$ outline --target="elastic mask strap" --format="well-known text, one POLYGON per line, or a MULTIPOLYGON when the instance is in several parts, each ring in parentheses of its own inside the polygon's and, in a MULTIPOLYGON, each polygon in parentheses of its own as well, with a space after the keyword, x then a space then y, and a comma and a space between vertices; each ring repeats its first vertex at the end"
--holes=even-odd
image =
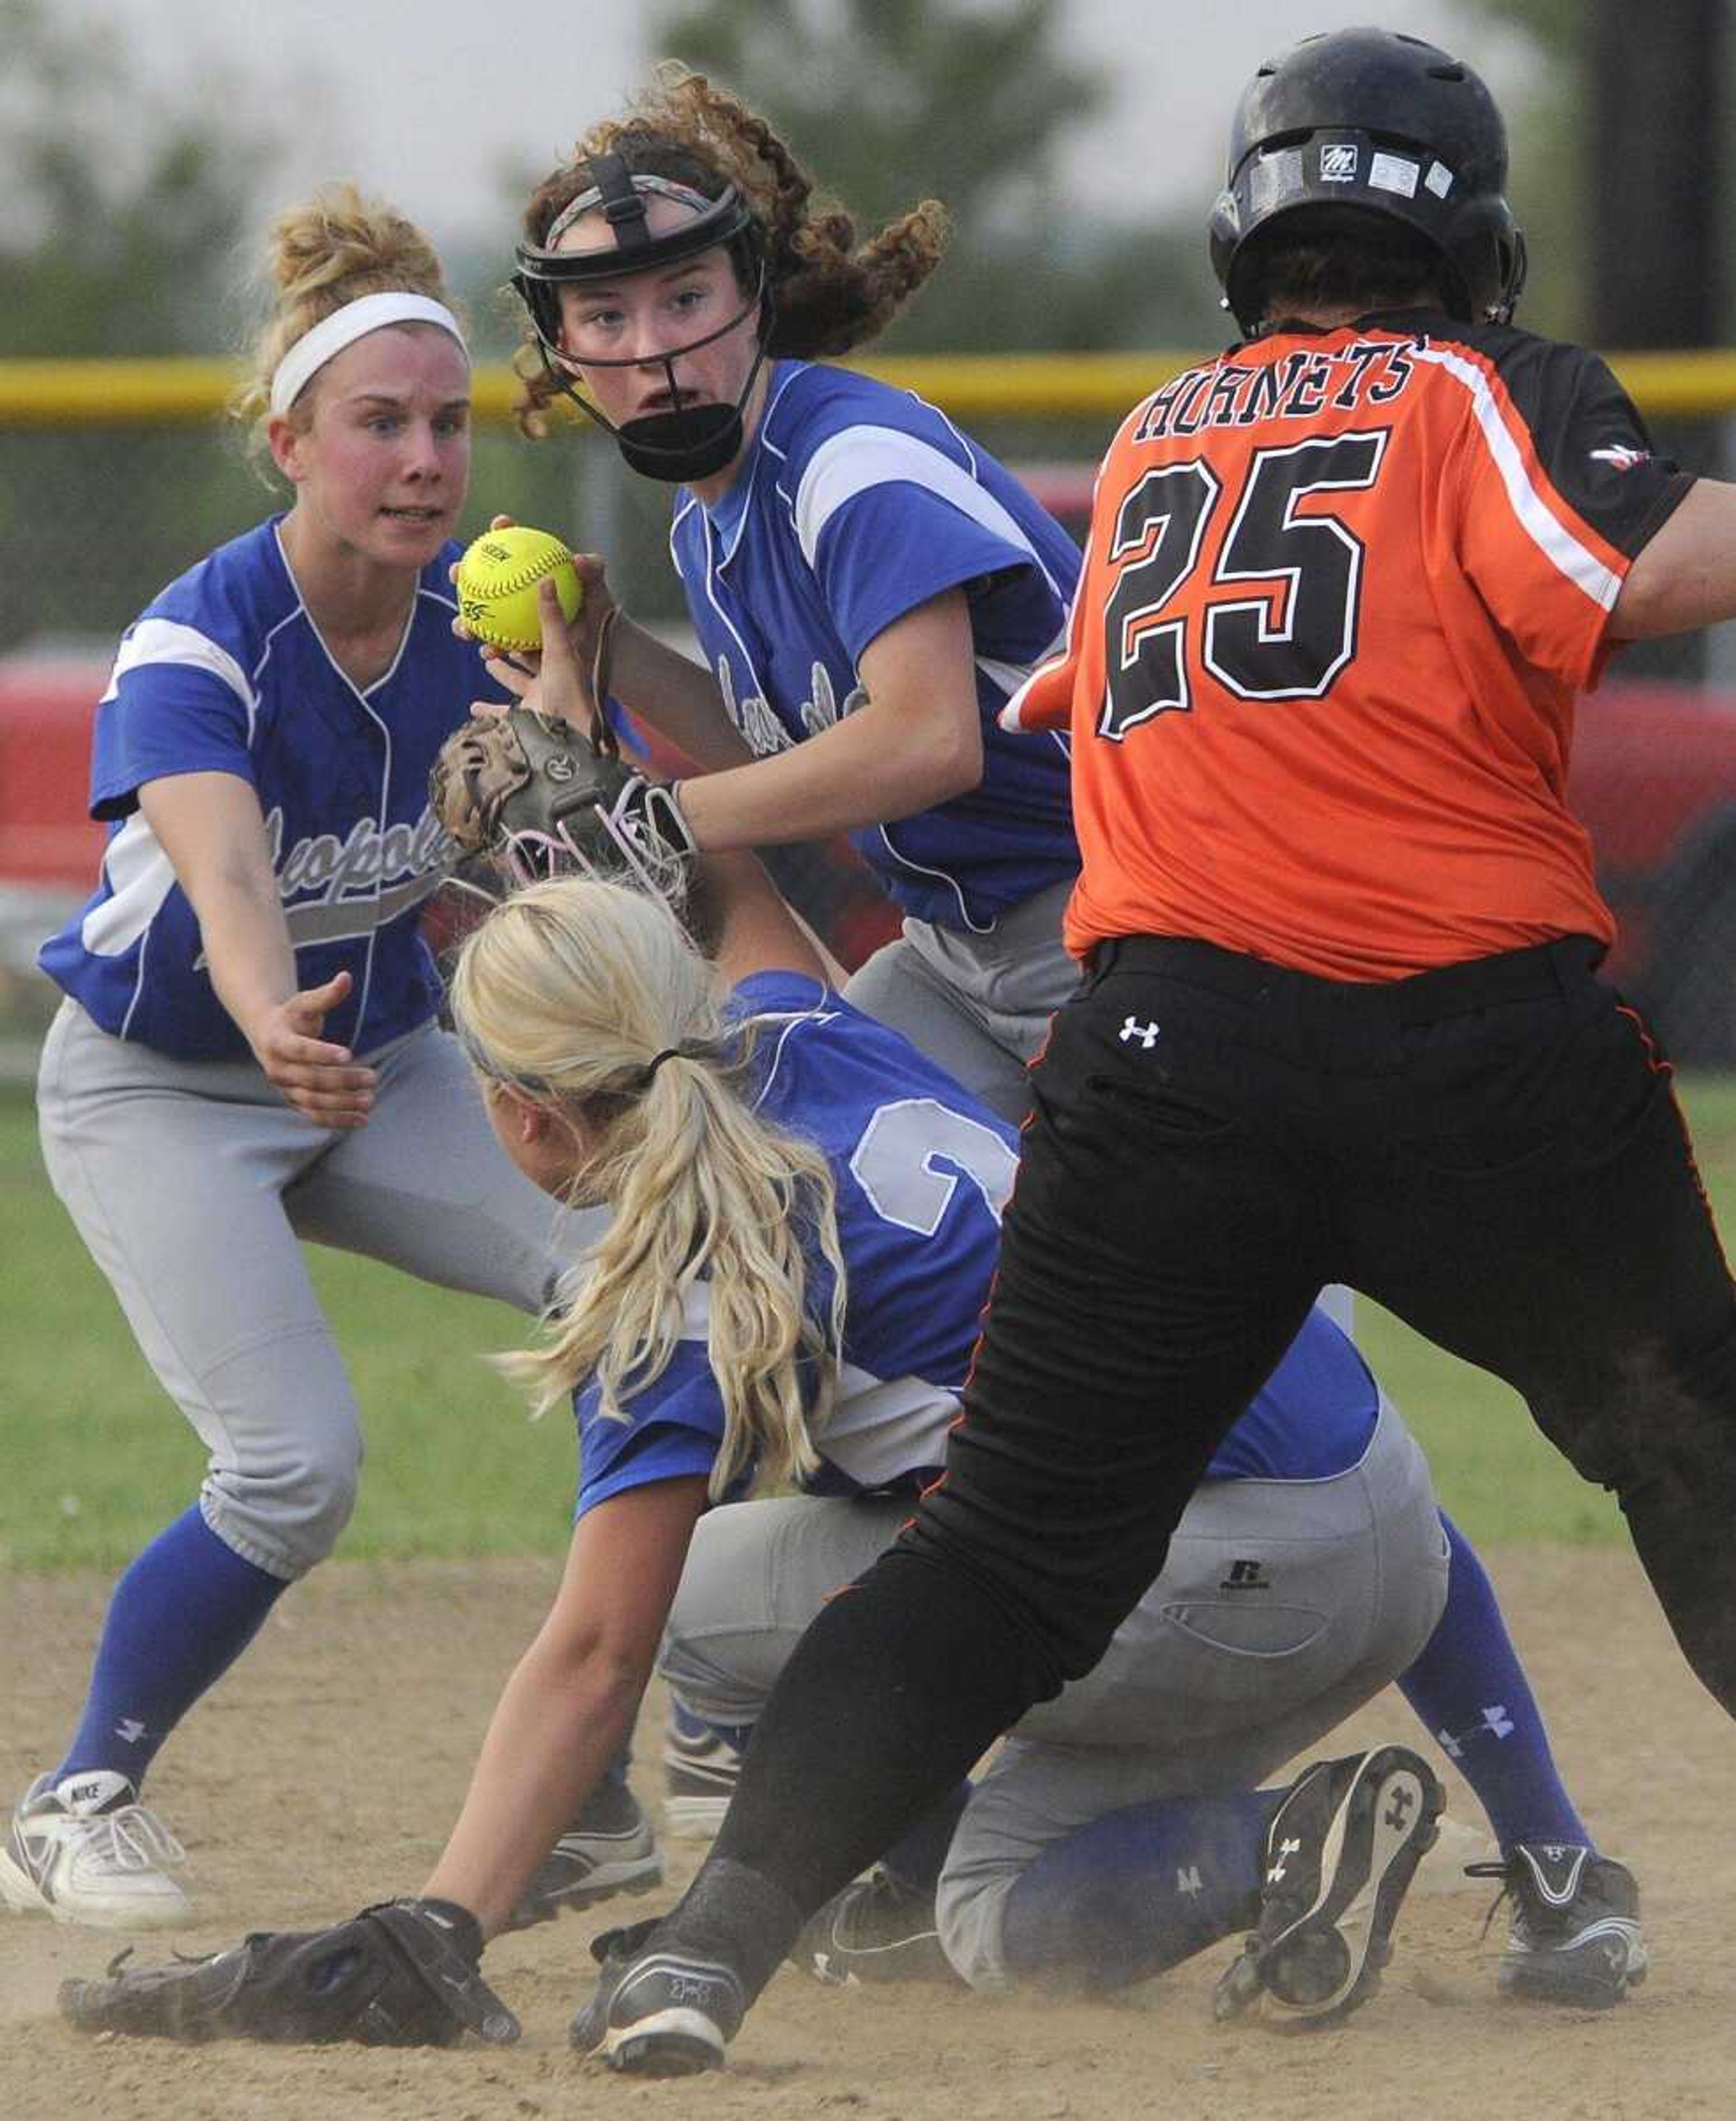
POLYGON ((636 188, 623 157, 614 152, 590 158, 587 165, 600 196, 600 204, 621 253, 634 253, 648 249, 651 244, 644 198, 636 188))

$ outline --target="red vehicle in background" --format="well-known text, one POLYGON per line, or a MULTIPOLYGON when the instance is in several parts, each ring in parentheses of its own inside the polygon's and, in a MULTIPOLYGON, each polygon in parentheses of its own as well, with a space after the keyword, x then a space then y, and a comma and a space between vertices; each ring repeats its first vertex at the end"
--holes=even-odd
POLYGON ((1678 684, 1610 681, 1580 702, 1568 790, 1570 804, 1591 833, 1600 885, 1617 919, 1619 933, 1607 970, 1657 1024, 1667 1047, 1684 1065, 1736 1066, 1736 695, 1678 684))
POLYGON ((109 664, 85 650, 45 650, 0 658, 0 997, 17 981, 34 975, 35 949, 90 895, 106 831, 86 816, 91 715, 109 675, 109 664))
MULTIPOLYGON (((1609 973, 1640 1005, 1676 1059, 1687 1066, 1736 1068, 1736 695, 1660 683, 1626 683, 1614 679, 1581 702, 1569 793, 1575 809, 1591 832, 1603 888, 1620 924, 1609 973)), ((82 903, 92 888, 105 834, 85 816, 91 714, 108 678, 108 663, 85 651, 0 657, 0 979, 28 980, 37 944, 82 903)), ((865 867, 842 846, 778 852, 779 879, 850 967, 895 931, 895 916, 865 867)), ((1026 475, 1062 520, 1076 528, 1089 505, 1090 477, 1070 468, 1066 487, 1041 473, 1026 475)))

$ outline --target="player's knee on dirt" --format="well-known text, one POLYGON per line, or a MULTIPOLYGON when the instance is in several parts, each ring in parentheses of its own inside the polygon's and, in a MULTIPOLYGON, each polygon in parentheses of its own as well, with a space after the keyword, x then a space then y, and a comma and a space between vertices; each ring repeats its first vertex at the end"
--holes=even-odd
POLYGON ((973 1989, 987 1993, 1006 1993, 1016 1985, 1016 1979, 1006 1968, 1001 1947, 1006 1902, 1022 1867, 1011 1858, 985 1860, 982 1851, 973 1855, 961 1829, 936 1888, 936 1924, 941 1946, 954 1970, 973 1989))
POLYGON ((782 1569, 781 1605, 788 1608, 781 1620, 768 1611, 760 1586, 786 1559, 774 1535, 791 1512, 838 1511, 841 1505, 786 1499, 712 1509, 702 1516, 695 1529, 660 1648, 657 1671, 687 1708, 706 1722, 730 1728, 755 1722, 788 1654, 820 1598, 816 1590, 811 1606, 787 1569, 782 1569))

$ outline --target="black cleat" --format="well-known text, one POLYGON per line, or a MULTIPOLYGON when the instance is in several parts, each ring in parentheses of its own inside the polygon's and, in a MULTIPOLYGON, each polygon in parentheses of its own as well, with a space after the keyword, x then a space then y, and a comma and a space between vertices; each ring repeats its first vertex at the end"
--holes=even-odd
POLYGON ((555 1919, 562 1911, 590 1907, 619 1893, 635 1896, 656 1889, 663 1881, 663 1866, 652 1830, 631 1791, 620 1783, 600 1783, 539 1867, 506 1926, 517 1931, 555 1919))
POLYGON ((1649 1962, 1639 1920, 1639 1890, 1631 1872, 1619 1862, 1595 1856, 1585 1846, 1518 1843, 1505 1862, 1468 1866, 1467 1876, 1499 1878, 1513 1903, 1509 1936, 1496 1974, 1499 1993, 1515 2000, 1595 2009, 1612 2007, 1645 1979, 1649 1962))
POLYGON ((907 1887, 881 1867, 868 1877, 854 1881, 828 1901, 805 1925, 790 1956, 792 1961, 827 1984, 843 1986, 922 1980, 957 1983, 958 1978, 943 1951, 937 1931, 935 1895, 907 1887))
POLYGON ((1391 1954, 1390 1938, 1398 1910, 1421 1858, 1435 1840, 1444 1797, 1439 1780, 1419 1755, 1397 1746, 1309 1766, 1286 1795, 1268 1829, 1260 1927, 1216 1984, 1214 2014, 1222 2021, 1258 2009, 1268 2022, 1299 2027, 1337 2022, 1373 1994, 1391 1954))
POLYGON ((590 1946, 602 1969, 593 1996, 571 2021, 570 2044, 623 2072, 656 2077, 684 2076, 723 2066, 727 2042, 740 2027, 747 2004, 741 1984, 730 1968, 651 1942, 657 1923, 650 1922, 602 1934, 590 1946))

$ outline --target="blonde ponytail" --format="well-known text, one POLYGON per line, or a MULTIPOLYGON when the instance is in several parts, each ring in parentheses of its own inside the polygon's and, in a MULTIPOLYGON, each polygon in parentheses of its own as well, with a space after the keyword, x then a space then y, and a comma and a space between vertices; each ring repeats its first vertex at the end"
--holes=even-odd
POLYGON ((752 1037, 725 1019, 716 977, 661 902, 621 886, 567 877, 529 888, 491 913, 462 945, 450 987, 454 1020, 479 1074, 541 1104, 571 1128, 575 1145, 575 1196, 613 1205, 611 1225, 534 1347, 499 1359, 542 1410, 595 1373, 606 1415, 630 1419, 623 1403, 668 1368, 702 1285, 708 1307, 706 1347, 725 1405, 725 1436, 709 1485, 717 1498, 749 1466, 770 1484, 818 1464, 813 1438, 828 1414, 842 1346, 845 1285, 830 1166, 815 1145, 761 1117, 750 1102, 752 1037), (824 1318, 815 1316, 814 1262, 830 1268, 824 1318))

